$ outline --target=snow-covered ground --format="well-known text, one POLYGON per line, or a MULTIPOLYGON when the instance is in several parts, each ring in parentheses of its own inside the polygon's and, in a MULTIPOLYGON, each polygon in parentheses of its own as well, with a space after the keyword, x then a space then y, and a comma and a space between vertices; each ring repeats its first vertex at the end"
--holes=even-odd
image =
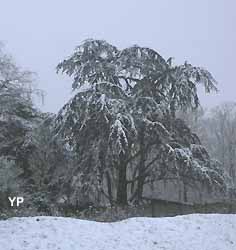
POLYGON ((103 223, 67 218, 46 217, 14 218, 4 221, 0 221, 0 250, 83 250, 151 250, 149 249, 162 250, 236 250, 236 215, 202 215, 197 214, 193 215, 180 216, 169 218, 134 218, 114 223, 103 223))

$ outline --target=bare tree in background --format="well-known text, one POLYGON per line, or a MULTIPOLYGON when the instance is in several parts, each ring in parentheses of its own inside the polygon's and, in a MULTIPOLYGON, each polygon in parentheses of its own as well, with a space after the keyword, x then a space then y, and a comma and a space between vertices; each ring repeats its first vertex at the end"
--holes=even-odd
POLYGON ((234 184, 236 184, 236 103, 225 103, 213 109, 211 112, 209 120, 209 133, 212 132, 211 144, 216 146, 211 148, 212 152, 215 157, 219 157, 219 160, 222 162, 223 166, 228 172, 233 181, 234 184))
POLYGON ((178 115, 179 116, 186 121, 193 131, 198 134, 202 142, 208 149, 211 156, 215 158, 220 161, 223 167, 227 172, 233 181, 232 185, 236 186, 236 103, 229 102, 231 103, 224 103, 208 111, 203 109, 203 108, 195 110, 194 112, 189 110, 188 112, 179 112, 178 115))

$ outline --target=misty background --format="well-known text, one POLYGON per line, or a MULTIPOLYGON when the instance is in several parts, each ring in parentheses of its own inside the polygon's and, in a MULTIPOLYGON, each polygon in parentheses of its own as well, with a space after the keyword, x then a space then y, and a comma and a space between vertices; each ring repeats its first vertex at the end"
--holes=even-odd
POLYGON ((74 48, 87 38, 104 39, 121 49, 136 44, 156 49, 165 58, 174 57, 175 63, 182 64, 186 60, 194 65, 205 67, 210 71, 219 83, 218 87, 220 92, 216 94, 206 95, 200 92, 202 105, 211 107, 225 101, 235 101, 235 60, 236 52, 235 48, 236 40, 235 26, 236 16, 236 3, 232 0, 204 0, 192 1, 186 0, 170 1, 150 0, 146 1, 130 0, 110 1, 106 0, 94 1, 77 1, 73 0, 65 1, 47 0, 35 1, 26 0, 16 1, 1 1, 0 19, 1 35, 0 40, 4 42, 7 51, 11 53, 16 60, 17 64, 38 74, 37 79, 38 88, 42 89, 46 92, 45 101, 42 110, 56 113, 71 96, 71 80, 64 76, 56 74, 55 68, 58 63, 73 52, 74 48))

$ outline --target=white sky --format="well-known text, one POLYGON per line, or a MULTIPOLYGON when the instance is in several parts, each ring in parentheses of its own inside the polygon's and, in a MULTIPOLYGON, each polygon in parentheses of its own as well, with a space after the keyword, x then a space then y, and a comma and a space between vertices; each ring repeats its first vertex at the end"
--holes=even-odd
POLYGON ((82 41, 87 38, 104 39, 120 48, 138 44, 142 46, 148 46, 155 49, 165 58, 174 57, 176 63, 182 63, 186 60, 194 65, 206 67, 214 76, 219 83, 220 94, 207 96, 200 92, 201 99, 204 106, 212 106, 224 101, 236 101, 235 73, 236 41, 236 0, 129 0, 121 0, 117 1, 105 0, 94 1, 88 0, 42 0, 38 1, 26 0, 0 0, 0 39, 6 44, 7 50, 15 57, 18 64, 25 68, 38 73, 38 87, 42 89, 47 93, 44 106, 41 108, 45 111, 57 112, 68 99, 71 92, 71 79, 56 74, 55 68, 59 61, 72 53, 74 48, 82 41))

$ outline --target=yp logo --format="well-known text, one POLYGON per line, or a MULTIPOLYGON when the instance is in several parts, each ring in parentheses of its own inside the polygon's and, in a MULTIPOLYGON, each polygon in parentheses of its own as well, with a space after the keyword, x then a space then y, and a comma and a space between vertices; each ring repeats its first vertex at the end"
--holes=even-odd
POLYGON ((19 207, 21 203, 22 204, 24 202, 24 198, 22 197, 8 197, 8 199, 10 203, 11 207, 15 207, 13 206, 19 207))

